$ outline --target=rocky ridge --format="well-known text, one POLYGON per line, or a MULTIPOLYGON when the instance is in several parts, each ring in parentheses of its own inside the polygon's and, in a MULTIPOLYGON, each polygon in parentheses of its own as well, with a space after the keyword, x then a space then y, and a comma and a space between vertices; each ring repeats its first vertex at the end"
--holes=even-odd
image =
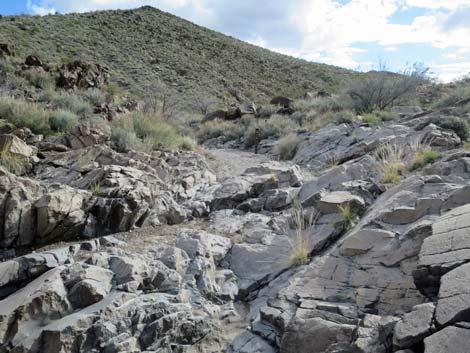
MULTIPOLYGON (((395 120, 378 126, 364 123, 329 125, 314 133, 301 134, 302 141, 292 163, 267 161, 249 166, 239 175, 227 175, 217 179, 202 157, 190 152, 116 153, 107 146, 107 132, 97 127, 83 127, 62 138, 41 139, 13 132, 2 137, 13 153, 22 155, 30 164, 21 177, 1 169, 0 212, 0 238, 4 262, 0 263, 0 352, 160 352, 319 353, 464 352, 470 341, 469 267, 468 234, 470 214, 470 155, 455 132, 431 124, 421 129, 422 123, 433 116, 409 111, 395 120), (383 170, 375 152, 386 143, 411 147, 418 140, 441 152, 438 161, 403 175, 396 185, 382 183, 383 170), (73 241, 23 253, 15 249, 41 246, 59 241, 73 241), (295 212, 301 203, 302 228, 295 224, 295 212), (308 256, 298 263, 294 257, 299 246, 308 256)), ((243 160, 222 161, 242 165, 243 160)))

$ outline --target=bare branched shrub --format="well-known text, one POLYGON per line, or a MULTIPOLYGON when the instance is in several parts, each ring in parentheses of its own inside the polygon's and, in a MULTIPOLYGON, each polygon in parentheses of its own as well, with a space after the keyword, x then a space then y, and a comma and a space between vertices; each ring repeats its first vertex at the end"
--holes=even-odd
POLYGON ((361 113, 369 113, 375 110, 383 110, 394 105, 401 100, 413 96, 416 92, 417 87, 425 81, 428 70, 419 67, 415 65, 412 69, 407 70, 399 74, 383 71, 377 71, 368 73, 366 78, 361 79, 354 81, 346 91, 346 94, 352 98, 354 103, 354 108, 361 113))
POLYGON ((193 109, 204 116, 205 116, 210 112, 217 102, 216 100, 212 98, 202 97, 194 97, 191 102, 191 105, 193 109))
POLYGON ((180 105, 180 101, 177 96, 172 93, 165 84, 160 82, 156 82, 146 88, 146 94, 144 98, 144 104, 143 109, 146 114, 159 114, 163 117, 167 119, 171 117, 178 109, 180 105))

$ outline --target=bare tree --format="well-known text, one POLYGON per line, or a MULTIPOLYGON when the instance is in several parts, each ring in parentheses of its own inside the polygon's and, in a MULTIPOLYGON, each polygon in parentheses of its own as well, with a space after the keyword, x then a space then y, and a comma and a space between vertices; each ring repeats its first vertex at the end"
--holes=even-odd
POLYGON ((215 99, 211 98, 203 97, 199 97, 197 96, 193 98, 192 103, 192 108, 196 110, 202 114, 204 117, 208 114, 211 109, 217 102, 215 99))
POLYGON ((161 114, 165 118, 170 118, 176 111, 179 107, 180 101, 175 94, 172 93, 164 83, 159 81, 151 85, 146 88, 146 94, 144 98, 144 104, 143 108, 146 113, 161 114))

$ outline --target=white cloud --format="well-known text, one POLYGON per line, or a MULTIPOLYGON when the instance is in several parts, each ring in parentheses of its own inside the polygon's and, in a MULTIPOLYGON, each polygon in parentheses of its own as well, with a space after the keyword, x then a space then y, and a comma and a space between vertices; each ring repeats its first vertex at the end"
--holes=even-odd
POLYGON ((466 75, 470 73, 470 61, 466 62, 461 62, 442 64, 431 64, 430 66, 433 72, 438 76, 441 81, 446 82, 450 82, 457 79, 461 78, 466 75))
POLYGON ((448 9, 456 9, 460 6, 464 6, 469 5, 469 0, 405 0, 406 5, 413 7, 418 7, 430 9, 441 9, 439 8, 448 9))

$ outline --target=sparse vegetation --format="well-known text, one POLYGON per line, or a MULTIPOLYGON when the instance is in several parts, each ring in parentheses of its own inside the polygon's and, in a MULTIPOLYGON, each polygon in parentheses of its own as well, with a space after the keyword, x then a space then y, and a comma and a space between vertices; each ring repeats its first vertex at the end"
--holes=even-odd
POLYGON ((291 219, 295 232, 295 242, 291 248, 291 266, 299 266, 304 265, 308 262, 310 254, 309 247, 309 243, 304 231, 309 228, 315 223, 315 219, 313 217, 313 212, 311 217, 307 219, 305 212, 299 199, 295 197, 292 203, 291 214, 291 219))
POLYGON ((348 229, 352 228, 357 224, 359 220, 359 216, 353 212, 349 203, 346 203, 346 204, 339 206, 339 209, 344 218, 345 221, 348 229))
POLYGON ((412 97, 416 92, 417 87, 425 81, 428 69, 415 65, 412 69, 408 69, 398 75, 384 70, 369 72, 366 77, 360 78, 352 82, 345 93, 352 98, 355 110, 360 113, 370 113, 376 110, 384 110, 405 99, 412 97))
POLYGON ((103 193, 100 182, 98 181, 97 181, 90 186, 89 191, 95 196, 99 197, 103 196, 103 193))
POLYGON ((413 171, 422 168, 428 164, 431 164, 438 160, 441 154, 437 151, 429 148, 421 151, 418 151, 415 155, 411 164, 409 168, 410 171, 413 171))
POLYGON ((68 111, 60 110, 59 111, 53 112, 50 117, 49 122, 51 129, 56 132, 62 133, 70 131, 74 127, 80 122, 78 116, 68 111))
POLYGON ((49 112, 44 109, 40 105, 22 100, 9 97, 0 97, 0 116, 17 127, 26 127, 35 133, 42 134, 49 134, 51 129, 49 123, 49 112))
POLYGON ((299 145, 302 140, 295 134, 291 133, 279 139, 277 143, 275 148, 275 152, 281 160, 290 160, 294 157, 299 145))
POLYGON ((453 116, 442 116, 437 117, 432 117, 416 127, 417 130, 422 130, 427 126, 431 124, 437 125, 443 129, 454 131, 463 141, 467 141, 470 135, 470 127, 468 122, 462 118, 457 117, 453 116))
POLYGON ((380 165, 380 169, 382 173, 381 182, 387 184, 393 184, 398 183, 401 179, 401 177, 406 170, 406 166, 404 162, 405 158, 405 150, 404 146, 396 144, 384 144, 375 151, 375 156, 380 165))
POLYGON ((376 125, 380 124, 381 121, 379 117, 378 118, 375 114, 369 113, 367 114, 365 114, 362 118, 363 122, 364 122, 368 123, 372 125, 376 125))

